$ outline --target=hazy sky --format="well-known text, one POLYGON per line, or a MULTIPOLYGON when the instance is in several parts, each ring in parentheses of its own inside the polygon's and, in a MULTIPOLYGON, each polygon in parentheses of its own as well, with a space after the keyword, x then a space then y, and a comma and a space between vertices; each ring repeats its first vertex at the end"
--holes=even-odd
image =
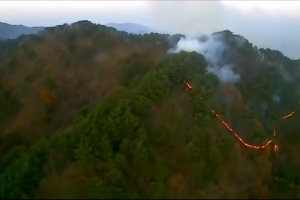
POLYGON ((228 29, 247 38, 250 42, 261 47, 267 47, 281 51, 286 55, 292 58, 300 58, 300 1, 208 1, 198 1, 0 1, 0 21, 15 24, 21 24, 29 26, 52 26, 65 23, 70 23, 86 19, 96 23, 104 24, 110 22, 122 23, 127 22, 137 23, 173 33, 183 33, 188 34, 203 33, 223 30, 228 29))

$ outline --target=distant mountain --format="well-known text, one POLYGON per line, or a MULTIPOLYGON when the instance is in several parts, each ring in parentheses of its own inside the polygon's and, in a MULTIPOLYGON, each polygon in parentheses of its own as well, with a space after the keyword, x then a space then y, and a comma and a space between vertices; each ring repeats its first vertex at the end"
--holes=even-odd
POLYGON ((28 34, 35 34, 40 31, 44 29, 44 27, 29 27, 21 25, 13 25, 5 23, 0 22, 0 39, 13 39, 18 37, 23 34, 27 35, 28 34))
POLYGON ((112 27, 120 31, 124 31, 129 33, 138 34, 148 34, 152 32, 157 33, 161 32, 160 31, 153 29, 149 27, 138 24, 132 23, 109 23, 105 25, 111 27, 112 27))

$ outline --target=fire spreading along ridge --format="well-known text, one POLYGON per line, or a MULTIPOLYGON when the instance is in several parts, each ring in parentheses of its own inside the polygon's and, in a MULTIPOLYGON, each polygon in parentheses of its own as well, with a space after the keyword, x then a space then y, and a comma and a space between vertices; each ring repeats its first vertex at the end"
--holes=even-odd
MULTIPOLYGON (((265 148, 273 143, 274 143, 274 139, 272 139, 268 140, 265 144, 261 145, 252 145, 244 141, 239 134, 234 131, 227 122, 223 120, 221 116, 214 111, 216 110, 210 109, 213 115, 217 117, 221 122, 239 141, 241 143, 245 146, 249 148, 257 149, 257 150, 265 148)), ((292 112, 286 115, 281 117, 282 120, 289 118, 295 114, 296 108, 292 111, 292 112)), ((278 157, 278 154, 279 148, 277 144, 274 144, 273 150, 274 148, 274 152, 278 157)), ((188 81, 183 81, 188 88, 192 90, 193 88, 190 83, 186 82, 188 81)), ((277 136, 276 135, 276 131, 274 128, 273 137, 277 136)), ((297 106, 300 105, 300 102, 299 102, 297 106)), ((200 99, 202 100, 201 97, 200 99)))

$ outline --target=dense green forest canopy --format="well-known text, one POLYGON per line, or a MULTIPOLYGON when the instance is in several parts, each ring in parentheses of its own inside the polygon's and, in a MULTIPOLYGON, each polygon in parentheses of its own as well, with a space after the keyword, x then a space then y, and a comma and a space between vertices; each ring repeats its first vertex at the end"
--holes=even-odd
POLYGON ((300 147, 300 111, 284 121, 280 117, 294 110, 300 100, 299 87, 299 61, 289 59, 279 52, 268 49, 258 49, 245 39, 228 31, 221 32, 224 42, 228 47, 224 61, 234 64, 234 70, 242 76, 237 84, 221 83, 216 75, 207 72, 208 64, 204 56, 195 52, 180 52, 176 54, 167 54, 168 50, 177 43, 182 35, 163 35, 157 34, 135 35, 85 21, 81 21, 70 25, 49 27, 36 35, 22 36, 14 40, 0 41, 0 177, 0 198, 185 198, 300 198, 300 162, 298 158, 300 147), (272 145, 260 150, 244 147, 210 110, 215 110, 249 144, 260 145, 271 139, 279 146, 278 156, 273 152, 272 145), (187 80, 195 89, 189 90, 182 81, 187 80), (274 127, 278 136, 272 137, 274 127), (242 38, 243 45, 237 45, 242 38))

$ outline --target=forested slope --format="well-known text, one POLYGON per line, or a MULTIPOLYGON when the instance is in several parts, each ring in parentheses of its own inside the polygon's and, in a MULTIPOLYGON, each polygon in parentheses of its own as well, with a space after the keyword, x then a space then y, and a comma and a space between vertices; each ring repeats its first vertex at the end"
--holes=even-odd
POLYGON ((0 74, 1 80, 0 103, 0 128, 1 132, 0 151, 0 198, 300 198, 300 164, 297 153, 300 149, 299 125, 300 111, 285 119, 280 118, 294 110, 300 99, 299 91, 298 62, 291 60, 276 51, 255 48, 246 40, 227 31, 221 32, 229 48, 222 57, 222 62, 234 64, 234 69, 242 78, 235 84, 223 83, 212 73, 207 73, 208 65, 204 56, 195 52, 181 52, 174 54, 167 54, 168 49, 181 37, 155 34, 140 36, 119 32, 114 29, 84 21, 73 24, 47 28, 38 35, 24 36, 8 41, 0 41, 0 74), (265 148, 257 149, 249 148, 241 143, 210 109, 212 109, 226 121, 247 143, 260 146, 272 139, 272 143, 265 148), (188 82, 194 89, 189 89, 184 81, 188 82), (279 151, 273 151, 275 144, 279 147, 279 151), (272 136, 275 128, 277 136, 272 136), (241 46, 239 40, 245 40, 241 46))

